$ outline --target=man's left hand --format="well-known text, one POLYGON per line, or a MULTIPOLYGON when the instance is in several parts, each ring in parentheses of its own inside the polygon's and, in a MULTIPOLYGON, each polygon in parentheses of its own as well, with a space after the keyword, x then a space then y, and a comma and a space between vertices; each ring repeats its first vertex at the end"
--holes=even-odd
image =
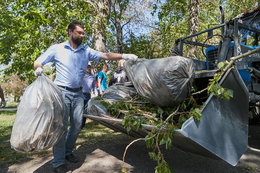
POLYGON ((139 57, 133 54, 122 54, 122 59, 128 60, 132 60, 136 61, 138 58, 139 57))
POLYGON ((43 70, 42 67, 37 67, 37 68, 34 73, 36 77, 41 76, 43 74, 43 70))

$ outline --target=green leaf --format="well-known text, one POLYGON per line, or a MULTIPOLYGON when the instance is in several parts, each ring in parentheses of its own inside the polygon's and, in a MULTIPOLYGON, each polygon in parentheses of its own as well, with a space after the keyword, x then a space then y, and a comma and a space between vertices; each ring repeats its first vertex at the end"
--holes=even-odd
POLYGON ((161 134, 159 134, 158 138, 158 142, 159 142, 163 139, 163 135, 161 134))
POLYGON ((225 92, 223 93, 221 98, 222 98, 227 101, 228 100, 230 99, 229 95, 225 92))
POLYGON ((190 98, 188 104, 192 104, 194 101, 192 98, 190 98))
POLYGON ((153 113, 152 116, 154 118, 158 115, 155 113, 153 113))
POLYGON ((164 111, 160 108, 157 109, 158 114, 164 113, 162 112, 164 111))
POLYGON ((181 106, 182 109, 186 109, 186 106, 185 101, 184 101, 181 106))
POLYGON ((121 171, 123 173, 127 173, 127 171, 125 167, 123 167, 121 171))
POLYGON ((160 141, 159 145, 162 145, 166 143, 166 140, 165 142, 164 138, 160 141))
POLYGON ((192 114, 194 118, 195 121, 199 122, 202 115, 199 109, 197 107, 192 114))
POLYGON ((218 81, 218 80, 220 76, 220 75, 221 74, 218 73, 214 74, 214 81, 218 81))
POLYGON ((122 121, 122 125, 125 126, 126 124, 126 120, 124 118, 122 121))
POLYGON ((213 90, 217 90, 221 88, 221 86, 217 83, 213 85, 213 90))
POLYGON ((227 89, 226 93, 230 96, 228 97, 232 97, 233 99, 233 92, 234 94, 233 90, 229 89, 227 89))
POLYGON ((220 62, 218 65, 218 68, 221 70, 224 68, 225 64, 224 62, 220 62))
POLYGON ((150 152, 148 153, 150 157, 150 158, 156 161, 157 160, 157 156, 154 152, 150 152))
POLYGON ((166 142, 166 149, 167 149, 171 148, 172 144, 172 142, 171 138, 168 137, 167 141, 166 142))
POLYGON ((131 131, 131 127, 129 125, 127 128, 127 132, 130 132, 131 131))

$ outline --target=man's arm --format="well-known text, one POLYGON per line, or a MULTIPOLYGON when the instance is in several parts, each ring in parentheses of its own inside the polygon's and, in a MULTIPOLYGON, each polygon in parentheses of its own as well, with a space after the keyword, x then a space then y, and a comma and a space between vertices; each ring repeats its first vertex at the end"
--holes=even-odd
POLYGON ((122 54, 117 53, 113 53, 107 52, 109 53, 102 53, 100 57, 101 59, 106 60, 118 60, 122 59, 122 54))
POLYGON ((38 67, 42 67, 42 63, 38 62, 36 61, 38 60, 34 61, 34 68, 37 69, 38 67))
POLYGON ((102 53, 100 57, 100 59, 107 60, 118 60, 123 59, 127 60, 131 59, 135 61, 139 58, 135 55, 133 54, 124 54, 114 53, 108 52, 106 53, 102 53))
POLYGON ((103 93, 101 87, 101 80, 103 79, 99 78, 98 79, 98 85, 100 94, 102 97, 103 93))
POLYGON ((36 70, 39 67, 41 67, 47 63, 52 61, 52 59, 53 61, 56 53, 56 48, 57 46, 55 45, 53 45, 47 49, 35 62, 34 60, 34 66, 36 70))
POLYGON ((34 62, 34 68, 36 69, 35 72, 35 76, 40 76, 43 72, 42 66, 49 62, 51 62, 54 58, 56 51, 56 45, 54 45, 50 47, 35 61, 34 62))

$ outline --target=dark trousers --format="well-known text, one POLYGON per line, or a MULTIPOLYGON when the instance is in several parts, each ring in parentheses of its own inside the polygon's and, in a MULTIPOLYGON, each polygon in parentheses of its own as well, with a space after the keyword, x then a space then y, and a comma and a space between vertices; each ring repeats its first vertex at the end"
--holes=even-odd
MULTIPOLYGON (((84 114, 87 112, 88 102, 90 99, 91 98, 91 94, 83 94, 84 104, 84 112, 83 110, 84 114)), ((86 117, 83 116, 81 129, 83 129, 85 125, 86 121, 86 117)))

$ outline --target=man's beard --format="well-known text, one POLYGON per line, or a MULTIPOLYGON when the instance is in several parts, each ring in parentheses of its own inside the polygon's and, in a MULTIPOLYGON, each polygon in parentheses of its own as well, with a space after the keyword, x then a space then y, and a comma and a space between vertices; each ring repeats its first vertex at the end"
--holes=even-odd
POLYGON ((74 43, 75 44, 78 46, 82 43, 82 39, 79 38, 75 39, 72 35, 72 40, 74 43))

